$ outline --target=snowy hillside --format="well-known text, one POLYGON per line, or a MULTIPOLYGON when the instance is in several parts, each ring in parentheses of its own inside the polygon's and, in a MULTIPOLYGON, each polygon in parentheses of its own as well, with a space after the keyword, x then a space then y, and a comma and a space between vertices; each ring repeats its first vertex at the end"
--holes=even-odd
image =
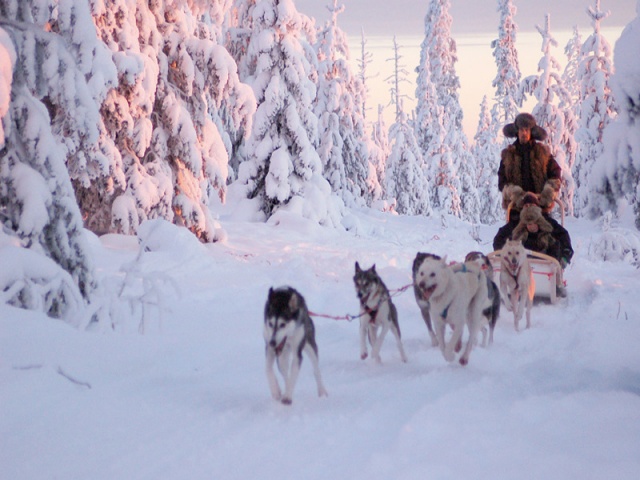
POLYGON ((118 323, 81 331, 40 314, 0 305, 0 478, 28 480, 51 479, 368 479, 636 479, 640 468, 640 324, 638 315, 640 274, 629 262, 603 262, 590 253, 602 234, 598 224, 573 218, 566 221, 577 253, 566 272, 570 296, 558 305, 536 304, 531 329, 516 334, 509 314, 503 310, 491 348, 474 348, 468 367, 446 363, 439 351, 431 346, 411 290, 395 296, 408 363, 401 362, 391 335, 382 348, 383 365, 359 358, 357 322, 315 317, 321 371, 330 397, 318 399, 309 362, 305 359, 291 407, 271 400, 265 376, 262 313, 269 286, 292 285, 303 294, 311 311, 336 316, 359 313, 352 279, 355 260, 365 268, 374 263, 391 291, 409 284, 412 259, 418 251, 433 252, 458 261, 470 250, 488 251, 497 226, 479 227, 480 244, 472 238, 470 225, 459 220, 389 215, 362 209, 351 216, 352 233, 323 228, 281 211, 264 224, 221 218, 226 240, 205 246, 169 224, 141 229, 148 247, 136 263, 138 239, 116 235, 90 238, 101 281, 116 285, 126 269, 130 278, 151 282, 164 306, 160 311, 150 299, 142 326, 139 313, 123 308, 118 323))

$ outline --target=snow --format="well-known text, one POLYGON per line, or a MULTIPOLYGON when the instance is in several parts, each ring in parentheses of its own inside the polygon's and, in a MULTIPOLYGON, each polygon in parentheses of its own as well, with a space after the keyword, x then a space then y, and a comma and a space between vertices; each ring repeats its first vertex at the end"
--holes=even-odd
POLYGON ((116 326, 100 325, 86 332, 40 314, 0 304, 0 462, 3 478, 125 479, 245 479, 249 478, 362 479, 636 479, 640 466, 640 370, 638 300, 640 277, 631 263, 599 260, 592 248, 603 236, 598 223, 585 219, 566 219, 576 253, 566 272, 570 296, 555 306, 540 302, 533 308, 531 329, 516 333, 509 313, 502 311, 491 348, 475 347, 467 367, 446 363, 438 349, 432 347, 411 290, 399 294, 396 290, 410 283, 412 261, 418 251, 437 253, 458 261, 470 250, 488 251, 497 226, 479 226, 480 244, 473 240, 471 224, 452 218, 401 216, 364 209, 349 211, 350 224, 357 227, 357 233, 322 226, 281 209, 268 223, 251 223, 242 204, 227 205, 219 220, 227 235, 221 243, 202 245, 183 229, 159 220, 143 223, 139 237, 110 234, 99 238, 86 233, 102 283, 136 270, 140 279, 170 279, 157 285, 165 306, 146 310, 144 334, 138 333, 140 318, 125 309, 116 326), (266 379, 261 321, 269 286, 291 285, 303 293, 312 312, 335 316, 359 313, 352 279, 355 260, 365 269, 373 264, 395 296, 408 363, 403 363, 390 336, 382 347, 382 365, 359 358, 358 323, 314 316, 322 375, 330 397, 318 399, 309 360, 305 358, 291 407, 280 404, 270 398, 266 379))

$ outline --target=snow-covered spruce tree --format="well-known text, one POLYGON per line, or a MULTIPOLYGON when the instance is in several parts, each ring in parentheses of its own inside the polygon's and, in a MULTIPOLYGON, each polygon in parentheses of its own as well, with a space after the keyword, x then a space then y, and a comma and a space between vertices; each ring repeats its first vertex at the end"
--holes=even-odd
MULTIPOLYGON (((41 18, 32 16, 31 4, 4 3, 0 8, 0 113, 3 122, 0 131, 0 273, 0 300, 22 308, 40 310, 53 317, 61 318, 77 326, 86 321, 87 306, 96 288, 94 272, 83 230, 82 219, 77 205, 65 160, 75 154, 60 137, 60 124, 78 131, 68 132, 70 141, 83 135, 83 128, 90 129, 84 135, 95 134, 94 142, 98 143, 97 122, 92 131, 86 123, 89 116, 99 120, 97 105, 92 100, 87 78, 76 62, 81 62, 72 46, 60 34, 44 30, 41 18), (85 117, 74 119, 64 114, 56 118, 58 110, 67 109, 85 117)), ((61 7, 59 27, 65 23, 63 16, 73 12, 61 7)), ((77 146, 88 148, 88 141, 77 146)), ((74 12, 82 16, 81 9, 74 12)))
POLYGON ((360 102, 359 109, 363 119, 367 121, 367 113, 370 108, 367 106, 368 94, 369 96, 368 80, 376 76, 377 75, 370 76, 368 73, 369 66, 372 62, 372 53, 366 49, 367 41, 364 32, 364 28, 361 31, 361 43, 360 56, 357 61, 358 68, 358 72, 357 76, 362 86, 362 94, 360 97, 360 102))
POLYGON ((126 169, 127 185, 123 191, 118 192, 111 206, 111 229, 132 234, 143 220, 160 217, 187 227, 203 241, 216 241, 217 225, 210 210, 216 201, 224 201, 232 143, 228 130, 236 137, 249 132, 255 104, 250 87, 240 83, 235 63, 223 46, 218 44, 221 28, 211 23, 222 18, 223 5, 219 2, 161 3, 117 1, 96 11, 96 23, 104 41, 114 53, 120 83, 103 104, 102 111, 112 136, 118 143, 126 169))
POLYGON ((27 87, 46 107, 51 118, 53 136, 62 144, 65 151, 65 159, 86 226, 96 231, 106 232, 102 225, 109 225, 108 197, 125 183, 121 157, 113 141, 108 135, 100 114, 99 105, 117 81, 115 65, 107 48, 100 42, 93 24, 88 2, 84 1, 53 2, 8 0, 1 5, 3 20, 12 23, 17 35, 21 35, 25 44, 23 65, 28 69, 25 75, 27 87), (50 50, 60 50, 61 44, 71 57, 61 58, 50 50), (89 189, 103 192, 102 198, 87 193, 89 189), (30 64, 42 62, 42 68, 37 68, 37 74, 30 74, 35 69, 30 64), (18 34, 16 29, 22 29, 24 33, 18 34), (73 63, 73 67, 67 67, 67 63, 73 63))
POLYGON ((371 140, 369 147, 370 157, 370 163, 374 170, 377 178, 377 187, 375 184, 373 190, 374 194, 373 199, 374 201, 372 206, 384 211, 386 207, 384 203, 386 198, 385 179, 385 175, 387 159, 391 151, 388 135, 388 129, 385 122, 383 113, 385 108, 380 104, 378 107, 378 120, 372 125, 371 140))
POLYGON ((372 60, 372 54, 366 50, 366 40, 364 34, 364 30, 361 31, 361 54, 358 60, 358 72, 357 77, 360 87, 357 98, 358 98, 359 110, 365 125, 365 141, 368 153, 368 165, 367 190, 370 195, 372 207, 375 203, 377 209, 384 194, 383 180, 384 174, 384 167, 388 153, 388 143, 386 127, 383 120, 380 117, 380 111, 377 122, 371 123, 367 123, 366 116, 368 109, 367 103, 369 92, 367 81, 374 76, 368 76, 368 68, 372 60), (376 130, 381 128, 385 129, 384 133, 376 130), (384 134, 384 139, 379 136, 384 134))
POLYGON ((395 206, 396 211, 401 214, 414 215, 432 215, 429 199, 429 186, 425 173, 424 164, 420 150, 412 128, 408 123, 406 117, 401 108, 398 121, 391 126, 389 133, 391 144, 391 152, 387 161, 385 178, 387 196, 395 206))
POLYGON ((395 122, 399 121, 400 117, 403 113, 401 105, 403 104, 403 100, 409 98, 407 95, 402 93, 401 86, 406 83, 410 83, 407 78, 409 72, 406 70, 406 66, 403 62, 403 57, 400 53, 401 46, 398 43, 396 34, 393 38, 393 56, 385 60, 393 63, 393 67, 392 74, 388 76, 385 80, 390 87, 390 101, 388 105, 394 107, 395 111, 395 122))
POLYGON ((624 199, 634 208, 636 228, 640 229, 640 84, 637 80, 640 76, 640 65, 637 60, 637 54, 640 49, 640 1, 638 1, 636 9, 637 16, 624 29, 614 48, 614 59, 615 71, 611 78, 611 87, 618 110, 618 116, 606 128, 603 136, 604 150, 603 154, 595 163, 590 180, 589 212, 592 217, 600 217, 607 211, 616 212, 619 200, 624 199))
POLYGON ((258 104, 251 135, 246 144, 247 158, 240 166, 237 184, 242 193, 255 202, 255 208, 268 218, 278 210, 285 207, 322 224, 338 225, 340 220, 337 199, 331 192, 331 186, 322 176, 322 164, 316 150, 318 143, 317 118, 313 111, 313 102, 316 96, 316 88, 311 78, 312 66, 307 55, 309 43, 306 33, 309 27, 309 19, 297 11, 291 0, 258 0, 248 11, 252 24, 245 57, 242 62, 248 68, 246 81, 253 87, 258 104))
POLYGON ((500 192, 498 188, 498 180, 497 173, 500 159, 501 145, 497 144, 494 126, 498 123, 496 118, 492 118, 489 109, 488 100, 485 94, 481 104, 478 124, 471 151, 471 155, 477 168, 477 194, 480 202, 479 217, 482 223, 491 225, 499 222, 503 222, 504 218, 500 192))
POLYGON ((334 0, 327 8, 331 14, 330 19, 318 33, 317 39, 318 71, 318 91, 314 109, 319 121, 318 128, 320 143, 318 151, 323 165, 323 175, 330 183, 333 191, 339 195, 348 206, 371 204, 372 193, 369 189, 369 161, 364 122, 360 109, 362 93, 362 85, 357 77, 352 73, 349 61, 350 54, 345 33, 338 26, 338 15, 344 11, 344 6, 334 0))
POLYGON ((579 81, 579 97, 577 102, 578 108, 579 127, 576 133, 576 139, 578 146, 576 160, 573 169, 573 175, 576 182, 575 209, 577 214, 582 214, 588 204, 589 190, 588 184, 594 164, 603 154, 603 132, 616 115, 616 108, 610 85, 610 78, 613 72, 612 50, 610 45, 600 32, 600 22, 611 14, 600 10, 600 0, 595 0, 595 6, 587 8, 587 13, 592 18, 593 32, 582 46, 581 57, 577 74, 579 81))
MULTIPOLYGON (((416 110, 416 135, 430 170, 434 174, 429 176, 435 184, 433 188, 431 204, 434 209, 460 217, 473 222, 477 222, 477 212, 472 209, 467 212, 463 208, 463 204, 472 205, 475 201, 461 198, 462 188, 458 175, 461 162, 470 162, 468 141, 462 127, 463 116, 458 93, 460 82, 455 70, 457 59, 456 44, 451 35, 451 17, 449 13, 450 5, 449 0, 430 0, 425 20, 425 37, 421 45, 421 55, 420 64, 417 69, 418 77, 416 88, 417 105, 416 110)), ((472 194, 473 190, 465 187, 464 194, 472 194)))
POLYGON ((562 169, 562 176, 563 186, 561 191, 560 198, 566 208, 566 213, 572 215, 573 209, 574 183, 571 170, 575 158, 576 144, 571 132, 575 131, 576 120, 571 109, 571 100, 568 92, 565 88, 559 71, 560 65, 551 52, 551 47, 557 47, 557 42, 551 33, 550 20, 550 15, 546 14, 544 28, 535 25, 542 38, 542 48, 543 56, 538 64, 539 75, 531 75, 522 80, 522 93, 534 96, 537 102, 532 112, 538 124, 547 131, 549 144, 551 152, 562 169))
POLYGON ((581 58, 582 38, 577 26, 574 26, 573 35, 565 47, 564 50, 567 60, 562 76, 562 80, 571 100, 571 104, 575 117, 579 118, 579 97, 580 85, 579 74, 579 66, 581 58))
MULTIPOLYGON (((516 47, 517 26, 514 20, 517 10, 513 4, 512 0, 498 0, 497 10, 500 15, 500 22, 498 28, 498 38, 492 41, 491 45, 497 69, 496 77, 492 80, 492 85, 495 89, 495 102, 491 108, 492 130, 497 139, 502 128, 507 123, 512 122, 522 105, 523 97, 520 89, 521 73, 519 68, 518 55, 516 47)), ((503 136, 503 143, 508 143, 508 139, 503 136)))

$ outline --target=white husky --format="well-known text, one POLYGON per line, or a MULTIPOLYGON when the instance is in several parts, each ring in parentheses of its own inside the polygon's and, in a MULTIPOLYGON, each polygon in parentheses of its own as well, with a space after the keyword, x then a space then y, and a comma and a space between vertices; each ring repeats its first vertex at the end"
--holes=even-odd
POLYGON ((531 324, 530 316, 535 292, 535 281, 533 275, 527 256, 526 250, 521 240, 508 240, 503 248, 501 252, 500 287, 502 298, 504 299, 506 308, 514 314, 515 330, 519 331, 519 322, 526 311, 526 328, 530 328, 531 324))
POLYGON ((474 262, 468 262, 460 264, 447 265, 446 257, 441 259, 433 257, 424 260, 416 272, 416 283, 422 293, 422 297, 429 302, 430 316, 434 324, 434 328, 437 339, 445 360, 450 362, 454 360, 456 352, 460 351, 462 344, 462 336, 465 324, 469 331, 469 337, 467 341, 465 350, 459 360, 461 365, 466 365, 478 333, 483 324, 482 310, 487 297, 487 282, 484 274, 479 266, 474 262), (445 343, 445 331, 448 324, 453 330, 450 340, 445 343))

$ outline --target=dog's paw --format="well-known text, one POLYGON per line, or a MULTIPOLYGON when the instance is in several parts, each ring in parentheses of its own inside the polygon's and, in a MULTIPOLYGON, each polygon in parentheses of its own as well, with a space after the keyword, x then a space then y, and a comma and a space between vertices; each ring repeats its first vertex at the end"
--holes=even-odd
POLYGON ((451 362, 455 359, 455 355, 452 351, 448 350, 446 350, 443 354, 444 357, 447 362, 451 362))
POLYGON ((323 388, 319 388, 318 391, 318 396, 321 397, 328 397, 328 392, 323 388))
POLYGON ((272 390, 271 394, 273 399, 277 401, 281 401, 282 398, 282 394, 280 390, 272 390))
POLYGON ((292 403, 292 399, 287 397, 285 397, 281 399, 281 403, 285 405, 291 405, 292 403))
POLYGON ((459 359, 459 363, 463 366, 466 366, 468 363, 468 359, 464 356, 459 359))
POLYGON ((368 356, 368 353, 366 352, 362 352, 360 356, 361 360, 365 360, 368 356))

